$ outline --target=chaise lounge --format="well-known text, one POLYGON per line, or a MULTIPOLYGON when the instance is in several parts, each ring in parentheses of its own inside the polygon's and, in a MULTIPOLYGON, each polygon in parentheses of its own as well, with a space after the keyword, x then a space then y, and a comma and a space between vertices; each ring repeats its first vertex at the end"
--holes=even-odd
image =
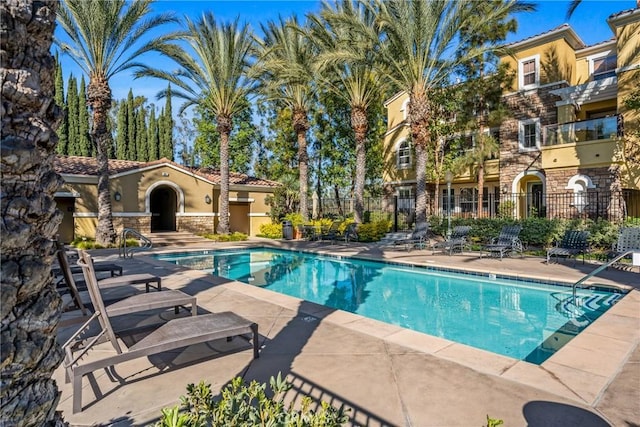
POLYGON ((450 256, 455 252, 458 251, 462 253, 464 249, 468 244, 467 236, 471 230, 471 226, 455 226, 452 231, 450 236, 445 240, 441 242, 435 243, 432 247, 432 254, 435 254, 436 251, 448 252, 450 256))
POLYGON ((522 256, 523 250, 523 246, 521 241, 519 238, 519 234, 522 229, 522 225, 509 225, 503 227, 498 237, 492 239, 491 243, 483 246, 480 255, 481 259, 484 251, 488 252, 491 257, 499 257, 501 261, 504 256, 510 256, 512 252, 519 252, 522 256))
POLYGON ((86 254, 77 262, 82 266, 91 299, 96 311, 63 346, 65 354, 64 365, 67 383, 72 381, 73 403, 73 414, 82 411, 82 381, 83 377, 99 369, 107 368, 126 361, 169 351, 197 344, 240 335, 250 334, 253 342, 253 358, 259 358, 258 333, 258 324, 231 312, 223 312, 170 320, 153 330, 142 339, 129 346, 123 351, 118 334, 112 327, 109 311, 102 299, 95 276, 91 258, 86 254), (88 362, 83 362, 84 357, 92 347, 107 339, 111 344, 115 354, 88 362), (96 320, 99 325, 98 335, 85 339, 84 337, 96 320))
POLYGON ((556 246, 547 250, 547 264, 550 264, 553 256, 555 256, 557 261, 559 257, 563 257, 567 258, 574 257, 574 266, 578 255, 582 253, 582 262, 584 265, 585 255, 589 248, 588 240, 589 236, 589 231, 567 230, 562 239, 556 246))

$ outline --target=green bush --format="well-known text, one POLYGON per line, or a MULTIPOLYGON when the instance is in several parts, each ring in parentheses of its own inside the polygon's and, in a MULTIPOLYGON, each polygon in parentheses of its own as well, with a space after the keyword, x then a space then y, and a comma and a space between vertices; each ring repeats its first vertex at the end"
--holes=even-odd
POLYGON ((225 234, 205 233, 201 234, 202 237, 219 242, 241 241, 245 241, 249 238, 246 234, 238 232, 234 232, 230 234, 225 234))
POLYGON ((295 228, 304 224, 303 218, 301 214, 299 213, 290 213, 286 215, 285 214, 284 220, 290 221, 292 224, 294 228, 295 228))
POLYGON ((362 224, 359 225, 357 230, 358 236, 360 242, 368 242, 379 241, 391 228, 392 223, 388 220, 383 220, 362 224))
POLYGON ((221 392, 221 399, 215 401, 210 386, 201 381, 198 385, 191 384, 187 385, 187 396, 181 398, 182 413, 179 406, 163 409, 160 420, 156 425, 157 427, 210 426, 216 427, 237 426, 270 426, 329 427, 340 426, 348 422, 349 418, 342 407, 338 410, 325 402, 315 411, 311 408, 312 400, 306 396, 302 398, 301 409, 295 409, 293 404, 285 406, 284 398, 291 385, 282 379, 280 372, 276 378, 271 377, 270 382, 271 398, 267 397, 266 385, 253 381, 246 386, 241 377, 234 378, 221 392))
MULTIPOLYGON (((78 249, 84 250, 97 249, 103 249, 104 246, 97 244, 93 238, 84 237, 80 236, 74 239, 71 243, 71 247, 72 246, 78 249)), ((138 240, 132 239, 127 241, 127 246, 139 246, 138 240)))
POLYGON ((259 237, 262 237, 274 239, 281 239, 283 236, 282 228, 282 224, 278 223, 274 224, 262 224, 260 227, 260 232, 259 237))

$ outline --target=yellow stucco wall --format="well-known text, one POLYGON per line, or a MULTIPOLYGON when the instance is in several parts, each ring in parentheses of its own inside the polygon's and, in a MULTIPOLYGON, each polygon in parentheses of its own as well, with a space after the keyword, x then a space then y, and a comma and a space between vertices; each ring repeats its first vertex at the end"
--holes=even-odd
POLYGON ((620 141, 613 139, 605 139, 603 140, 591 141, 576 143, 569 143, 546 147, 542 149, 543 153, 541 157, 543 169, 549 169, 571 167, 577 166, 584 167, 589 167, 606 166, 614 162, 622 162, 620 141))
MULTIPOLYGON (((114 176, 110 180, 112 211, 115 217, 125 218, 130 217, 140 217, 140 213, 148 213, 148 199, 151 191, 164 185, 172 189, 177 195, 177 216, 181 215, 180 201, 182 193, 184 202, 184 215, 201 215, 211 217, 213 230, 217 225, 217 217, 212 216, 218 212, 219 191, 212 183, 178 169, 168 166, 161 166, 156 168, 142 170, 114 176), (121 200, 115 200, 115 193, 121 194, 121 200), (208 205, 205 200, 207 194, 212 200, 208 205)), ((256 187, 242 186, 235 189, 232 184, 229 197, 232 203, 246 206, 241 219, 234 219, 238 231, 248 232, 252 237, 259 233, 259 225, 270 220, 269 216, 270 208, 265 202, 265 198, 272 193, 272 189, 267 187, 256 187)), ((94 178, 88 176, 87 183, 67 182, 66 187, 80 195, 75 200, 74 225, 73 225, 75 237, 81 236, 94 237, 97 223, 97 185, 94 178)))

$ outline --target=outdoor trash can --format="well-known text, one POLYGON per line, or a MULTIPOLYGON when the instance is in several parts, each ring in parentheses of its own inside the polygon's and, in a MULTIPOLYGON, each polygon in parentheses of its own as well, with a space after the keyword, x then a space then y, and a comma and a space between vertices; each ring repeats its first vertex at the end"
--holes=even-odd
POLYGON ((283 220, 282 225, 283 238, 287 240, 292 240, 293 238, 293 229, 292 222, 290 221, 284 221, 283 220))

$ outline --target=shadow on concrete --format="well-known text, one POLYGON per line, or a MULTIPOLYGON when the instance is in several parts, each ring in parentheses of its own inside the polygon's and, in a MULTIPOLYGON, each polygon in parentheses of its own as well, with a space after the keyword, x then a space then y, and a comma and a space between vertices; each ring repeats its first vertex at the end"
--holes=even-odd
POLYGON ((523 409, 523 415, 527 421, 527 425, 531 427, 608 427, 612 426, 608 422, 598 415, 585 409, 561 403, 545 401, 531 401, 526 404, 523 409))

